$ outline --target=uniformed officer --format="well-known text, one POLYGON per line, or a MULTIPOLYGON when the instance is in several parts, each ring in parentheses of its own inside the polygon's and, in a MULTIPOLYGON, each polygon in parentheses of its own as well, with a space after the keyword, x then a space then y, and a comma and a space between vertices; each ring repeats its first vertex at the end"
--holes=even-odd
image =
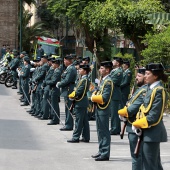
POLYGON ((37 53, 36 59, 41 59, 44 54, 44 49, 43 49, 41 44, 39 44, 37 50, 36 55, 37 53))
POLYGON ((110 61, 104 61, 106 62, 101 62, 101 65, 99 70, 101 77, 102 75, 102 80, 99 89, 99 91, 94 92, 91 98, 91 101, 97 103, 96 118, 96 123, 98 139, 99 146, 99 150, 97 154, 91 156, 97 161, 105 161, 109 160, 110 154, 110 143, 111 139, 109 129, 109 117, 111 110, 111 101, 113 90, 113 83, 110 76, 110 72, 112 68, 112 62, 110 61))
POLYGON ((48 72, 49 68, 50 68, 48 64, 48 56, 44 55, 45 56, 42 56, 40 63, 41 66, 37 75, 34 79, 33 81, 34 82, 32 83, 37 85, 36 92, 36 113, 33 115, 36 116, 41 117, 42 116, 41 109, 41 104, 43 96, 43 89, 41 87, 42 84, 47 72, 48 72))
POLYGON ((31 101, 32 101, 31 105, 31 109, 26 111, 31 114, 32 114, 36 113, 35 112, 36 107, 35 109, 36 103, 35 89, 36 85, 32 84, 32 82, 37 75, 38 74, 39 66, 40 59, 36 59, 38 60, 34 60, 32 64, 31 62, 31 64, 34 68, 35 69, 32 74, 32 77, 29 81, 29 91, 31 95, 32 99, 31 101))
POLYGON ((38 115, 39 119, 44 120, 46 120, 51 117, 50 110, 50 106, 47 100, 51 99, 50 98, 50 94, 49 96, 50 90, 50 86, 46 84, 46 81, 50 80, 53 75, 54 71, 54 69, 52 65, 52 59, 56 59, 53 57, 54 58, 49 57, 48 60, 48 64, 50 67, 50 68, 47 72, 45 76, 45 80, 44 78, 42 85, 41 86, 43 90, 43 98, 41 104, 41 109, 40 113, 42 113, 38 115))
POLYGON ((73 61, 73 57, 69 55, 66 55, 64 58, 64 64, 67 68, 66 69, 62 74, 61 77, 61 81, 59 82, 57 82, 56 86, 57 88, 61 88, 61 96, 65 97, 64 98, 65 104, 65 112, 66 116, 65 121, 65 126, 59 130, 64 131, 68 131, 73 130, 73 118, 69 110, 70 107, 72 103, 69 99, 68 96, 73 90, 75 85, 75 81, 76 79, 77 73, 76 69, 74 65, 72 65, 73 61))
POLYGON ((88 74, 90 70, 90 69, 89 65, 80 65, 79 72, 79 73, 81 77, 79 81, 78 81, 74 90, 70 95, 69 93, 69 98, 70 100, 74 100, 74 111, 76 119, 75 122, 75 129, 73 133, 73 136, 71 140, 67 140, 67 142, 74 143, 78 143, 79 141, 80 136, 82 133, 83 131, 83 138, 81 141, 85 142, 89 142, 90 138, 90 131, 87 112, 88 103, 87 92, 89 89, 89 85, 88 74))
POLYGON ((167 140, 167 134, 163 121, 163 113, 166 102, 168 97, 166 92, 161 82, 161 79, 163 82, 167 82, 168 78, 168 77, 164 72, 164 68, 162 64, 155 63, 151 63, 151 64, 146 65, 145 78, 146 82, 149 86, 148 85, 148 90, 144 99, 144 103, 141 106, 137 115, 136 120, 136 121, 132 123, 132 127, 134 130, 141 129, 143 134, 143 146, 142 155, 143 165, 143 169, 148 170, 163 170, 163 168, 161 164, 160 153, 160 142, 166 142, 167 140))
POLYGON ((132 170, 142 170, 142 140, 141 142, 139 150, 138 157, 134 154, 135 149, 138 139, 138 135, 141 135, 136 133, 132 131, 132 124, 136 118, 136 114, 138 113, 139 107, 143 104, 147 89, 147 85, 145 83, 144 78, 145 72, 145 68, 140 68, 136 71, 138 72, 136 76, 136 83, 139 88, 138 88, 129 100, 124 108, 118 111, 118 115, 119 114, 121 119, 123 119, 124 121, 128 121, 127 124, 126 130, 128 133, 128 137, 129 141, 130 149, 132 160, 132 170), (121 117, 124 117, 129 120, 125 120, 121 117))
POLYGON ((86 65, 89 64, 90 64, 90 57, 88 56, 86 56, 82 58, 82 64, 86 65))
POLYGON ((19 54, 16 52, 13 53, 14 57, 14 58, 10 66, 10 68, 12 71, 13 78, 14 84, 13 83, 12 89, 17 89, 17 73, 16 69, 18 68, 19 64, 19 60, 17 56, 19 54))
POLYGON ((26 56, 23 58, 24 64, 24 66, 21 71, 20 76, 22 80, 21 88, 22 88, 24 98, 24 102, 20 105, 22 106, 26 106, 29 105, 30 101, 29 89, 29 85, 28 82, 29 84, 30 70, 31 66, 30 65, 30 60, 28 56, 26 56))
POLYGON ((116 135, 120 134, 121 129, 120 120, 118 115, 118 111, 121 103, 122 103, 121 92, 120 86, 122 81, 123 76, 123 72, 121 66, 123 62, 122 58, 118 57, 114 57, 112 62, 113 64, 113 69, 110 74, 112 80, 114 85, 114 89, 112 97, 112 101, 111 108, 112 106, 111 113, 111 125, 110 134, 112 135, 116 135))
MULTIPOLYGON (((19 59, 19 65, 17 70, 18 74, 19 75, 22 69, 22 67, 24 67, 23 59, 25 55, 26 57, 26 52, 24 51, 22 51, 18 59, 19 59)), ((22 82, 21 81, 21 77, 19 76, 19 90, 17 93, 17 94, 21 95, 19 94, 23 94, 21 86, 22 82)))
POLYGON ((51 115, 52 119, 51 120, 47 125, 55 125, 60 123, 60 110, 59 106, 60 98, 60 89, 56 87, 56 83, 60 81, 61 79, 61 72, 59 68, 60 64, 60 60, 58 59, 53 59, 52 62, 52 66, 54 70, 53 74, 50 79, 45 80, 45 84, 49 86, 50 90, 49 97, 50 95, 50 100, 47 101, 49 102, 51 101, 52 108, 51 109, 51 115))
POLYGON ((132 78, 132 74, 129 68, 130 66, 130 62, 128 61, 124 61, 123 64, 123 76, 122 81, 120 86, 121 90, 122 98, 122 102, 123 106, 125 106, 127 101, 128 101, 128 99, 130 92, 130 85, 132 78))

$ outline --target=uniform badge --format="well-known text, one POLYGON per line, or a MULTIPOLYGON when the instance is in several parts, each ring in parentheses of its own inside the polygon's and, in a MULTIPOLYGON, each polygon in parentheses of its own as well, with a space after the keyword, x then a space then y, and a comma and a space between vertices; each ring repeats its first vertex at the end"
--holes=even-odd
POLYGON ((144 95, 142 96, 146 96, 146 92, 142 94, 144 95))

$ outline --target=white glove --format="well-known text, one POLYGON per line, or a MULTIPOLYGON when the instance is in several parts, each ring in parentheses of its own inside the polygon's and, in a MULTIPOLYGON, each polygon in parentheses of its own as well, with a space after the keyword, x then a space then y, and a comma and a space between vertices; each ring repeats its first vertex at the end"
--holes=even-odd
POLYGON ((58 86, 60 82, 57 82, 56 87, 59 88, 58 86))
POLYGON ((36 62, 30 61, 31 65, 34 65, 35 63, 36 62))
POLYGON ((32 68, 31 67, 30 72, 33 72, 35 69, 36 68, 32 68))
POLYGON ((135 131, 136 135, 141 136, 142 134, 142 130, 139 128, 138 127, 135 131))
POLYGON ((135 134, 135 132, 137 128, 136 127, 132 125, 132 130, 135 134))
POLYGON ((121 121, 126 122, 127 120, 128 119, 119 115, 119 117, 121 121))
POLYGON ((75 100, 73 98, 69 98, 70 102, 71 101, 75 100))
POLYGON ((96 84, 99 84, 100 82, 100 80, 96 78, 95 81, 96 84))

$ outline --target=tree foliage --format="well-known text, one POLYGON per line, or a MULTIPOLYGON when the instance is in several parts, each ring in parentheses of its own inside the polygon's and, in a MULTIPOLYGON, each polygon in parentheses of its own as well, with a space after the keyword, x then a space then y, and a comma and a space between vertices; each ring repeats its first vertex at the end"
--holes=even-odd
POLYGON ((152 30, 152 26, 145 23, 148 14, 160 11, 163 11, 163 6, 162 6, 160 1, 150 0, 141 0, 137 1, 125 0, 120 1, 114 0, 107 0, 107 1, 103 3, 99 3, 98 1, 94 2, 89 2, 88 7, 87 5, 83 11, 82 18, 85 23, 89 23, 90 30, 96 33, 97 34, 98 32, 102 32, 103 29, 108 28, 115 30, 116 29, 120 29, 120 30, 125 36, 127 38, 131 39, 135 45, 136 48, 138 52, 139 52, 146 47, 141 43, 143 37, 147 32, 148 31, 152 30))
MULTIPOLYGON (((43 24, 42 22, 38 22, 31 26, 29 26, 29 23, 31 19, 32 15, 33 14, 29 12, 30 11, 27 11, 27 10, 23 12, 22 25, 23 34, 22 39, 23 49, 26 51, 30 51, 31 45, 31 40, 32 42, 36 41, 36 36, 50 36, 50 35, 49 31, 43 29, 43 24)), ((19 27, 19 31, 18 35, 20 35, 20 29, 19 27)))
POLYGON ((170 66, 170 26, 166 28, 165 29, 165 30, 161 32, 151 33, 146 34, 145 39, 143 42, 148 45, 146 49, 142 51, 142 55, 144 56, 144 60, 143 61, 144 63, 157 62, 162 63, 166 66, 170 66))

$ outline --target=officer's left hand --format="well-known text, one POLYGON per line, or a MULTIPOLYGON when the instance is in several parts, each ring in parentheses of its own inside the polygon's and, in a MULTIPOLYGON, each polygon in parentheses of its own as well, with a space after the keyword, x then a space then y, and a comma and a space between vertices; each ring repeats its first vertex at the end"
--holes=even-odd
POLYGON ((58 86, 60 82, 57 82, 56 87, 59 88, 58 86))

